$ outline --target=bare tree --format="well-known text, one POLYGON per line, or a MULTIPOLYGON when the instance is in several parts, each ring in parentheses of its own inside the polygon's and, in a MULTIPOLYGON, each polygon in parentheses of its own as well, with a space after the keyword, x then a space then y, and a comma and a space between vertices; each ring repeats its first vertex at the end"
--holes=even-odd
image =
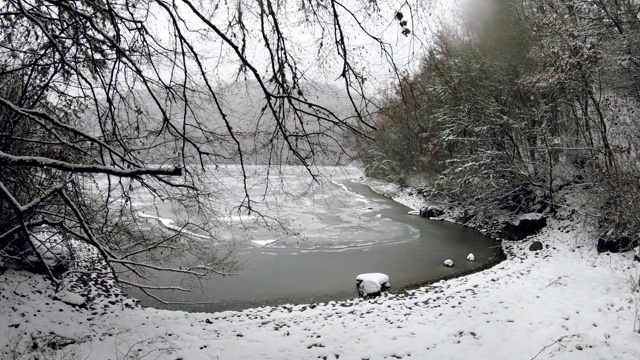
POLYGON ((384 12, 375 1, 260 0, 256 1, 132 0, 62 1, 49 0, 9 0, 0 5, 0 255, 23 262, 29 255, 39 257, 52 281, 59 283, 66 275, 55 272, 43 258, 48 245, 36 240, 33 232, 45 225, 66 240, 72 239, 93 249, 121 283, 149 290, 157 287, 146 283, 144 270, 171 271, 198 278, 214 273, 227 274, 237 266, 230 252, 194 238, 203 233, 213 240, 216 222, 195 221, 214 210, 211 204, 215 195, 210 182, 215 163, 239 163, 245 189, 245 199, 236 206, 237 211, 254 211, 254 200, 248 195, 246 166, 249 151, 257 149, 264 154, 267 164, 286 162, 301 165, 315 176, 314 160, 324 148, 343 154, 341 136, 370 126, 363 103, 367 78, 371 78, 362 59, 364 39, 378 48, 366 48, 387 62, 390 70, 396 71, 393 48, 375 23, 396 24, 392 31, 400 40, 413 36, 406 16, 397 28, 399 10, 415 12, 420 6, 404 1, 384 5, 384 12), (243 133, 234 127, 233 114, 220 90, 227 81, 243 81, 260 94, 260 107, 251 121, 261 132, 259 146, 248 147, 243 133), (187 214, 181 228, 169 233, 149 231, 131 211, 131 195, 142 188, 157 201, 171 201, 187 214), (322 72, 339 81, 351 108, 342 113, 307 96, 308 83, 322 72), (161 260, 168 257, 192 260, 188 264, 163 267, 161 260))
POLYGON ((475 210, 478 218, 502 218, 505 213, 542 212, 568 217, 578 214, 594 221, 603 239, 630 239, 631 244, 638 244, 638 153, 638 96, 639 36, 638 1, 515 0, 494 2, 492 11, 459 28, 446 28, 437 36, 418 73, 407 78, 405 86, 417 100, 393 94, 386 108, 406 117, 394 116, 395 127, 381 126, 370 135, 381 141, 371 147, 375 154, 365 153, 363 159, 370 169, 398 172, 400 168, 410 170, 408 158, 419 164, 437 163, 417 171, 431 174, 433 190, 444 198, 475 210), (414 129, 435 130, 426 133, 424 139, 416 138, 414 129), (400 120, 408 120, 411 127, 399 126, 400 120), (423 148, 430 149, 436 144, 434 152, 420 153, 423 148))

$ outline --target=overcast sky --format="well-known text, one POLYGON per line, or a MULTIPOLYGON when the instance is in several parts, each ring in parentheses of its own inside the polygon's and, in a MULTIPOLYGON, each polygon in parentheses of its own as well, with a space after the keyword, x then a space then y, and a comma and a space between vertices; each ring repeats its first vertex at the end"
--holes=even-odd
MULTIPOLYGON (((443 21, 449 21, 455 18, 452 13, 457 1, 437 0, 441 3, 419 0, 379 0, 380 11, 367 13, 366 10, 355 13, 362 25, 372 35, 379 37, 386 43, 398 70, 411 72, 415 69, 430 40, 431 35, 443 21), (401 11, 412 33, 408 36, 402 35, 402 28, 395 16, 397 11, 401 11)), ((322 37, 318 26, 309 26, 304 20, 303 13, 292 8, 288 11, 283 11, 280 20, 281 29, 288 41, 287 46, 298 60, 299 67, 309 80, 340 85, 341 63, 335 52, 335 48, 329 36, 322 37), (325 43, 320 47, 321 39, 325 43)), ((380 45, 368 37, 346 13, 342 12, 341 18, 352 58, 350 59, 354 68, 366 77, 366 90, 371 96, 392 85, 395 77, 394 69, 380 49, 380 45)), ((190 37, 202 53, 206 55, 206 69, 212 79, 217 83, 230 81, 239 67, 239 62, 232 50, 214 37, 206 37, 192 32, 190 37)), ((244 9, 245 24, 248 32, 247 57, 264 75, 267 64, 266 50, 262 46, 258 17, 252 17, 252 12, 257 13, 256 7, 257 2, 247 1, 251 6, 244 9)), ((224 8, 224 2, 220 2, 219 9, 206 11, 215 24, 224 28, 229 19, 238 14, 232 9, 224 8)), ((190 30, 205 29, 204 23, 181 7, 180 11, 190 30)), ((364 0, 345 0, 344 3, 352 9, 358 9, 357 4, 362 4, 364 0)), ((155 26, 158 32, 162 32, 167 21, 158 16, 155 26)), ((207 6, 214 2, 201 1, 201 6, 207 6)), ((295 6, 299 2, 293 1, 291 6, 295 6)))

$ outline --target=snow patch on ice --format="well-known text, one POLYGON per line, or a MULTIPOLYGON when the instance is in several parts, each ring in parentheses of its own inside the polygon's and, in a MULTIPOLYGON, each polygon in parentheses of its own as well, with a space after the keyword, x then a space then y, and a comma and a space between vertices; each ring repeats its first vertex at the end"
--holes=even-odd
POLYGON ((467 257, 466 259, 469 261, 475 261, 475 257, 473 253, 470 253, 467 257))
POLYGON ((249 215, 233 215, 235 216, 221 217, 217 219, 221 221, 228 223, 238 223, 251 222, 256 220, 257 219, 255 216, 249 215))
POLYGON ((366 200, 365 196, 362 195, 349 190, 347 186, 343 184, 333 180, 329 180, 330 182, 340 188, 345 192, 350 195, 356 198, 363 200, 365 200, 365 202, 368 202, 368 200, 366 200))
POLYGON ((278 240, 251 240, 251 243, 257 246, 264 247, 277 241, 278 240))
POLYGON ((136 214, 138 217, 146 219, 152 219, 157 221, 164 227, 170 230, 172 230, 182 234, 204 239, 208 239, 211 237, 192 232, 184 229, 184 228, 174 225, 175 221, 171 219, 161 217, 144 213, 139 211, 136 214))

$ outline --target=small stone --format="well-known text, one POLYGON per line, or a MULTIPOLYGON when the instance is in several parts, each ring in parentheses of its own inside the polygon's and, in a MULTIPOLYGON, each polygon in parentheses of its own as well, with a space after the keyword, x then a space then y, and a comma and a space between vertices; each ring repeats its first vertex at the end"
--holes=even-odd
POLYGON ((538 251, 543 249, 543 244, 539 241, 535 241, 530 245, 529 250, 532 251, 538 251))
POLYGON ((448 267, 452 267, 454 266, 454 262, 450 259, 448 259, 443 262, 443 265, 448 267))

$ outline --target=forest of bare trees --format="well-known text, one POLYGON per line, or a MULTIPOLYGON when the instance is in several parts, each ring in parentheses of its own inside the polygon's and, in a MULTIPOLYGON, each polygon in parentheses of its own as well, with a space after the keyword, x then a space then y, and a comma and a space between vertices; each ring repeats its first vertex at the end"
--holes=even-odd
MULTIPOLYGON (((369 175, 403 182, 418 177, 424 180, 432 196, 461 205, 481 221, 506 213, 540 212, 569 217, 578 212, 597 223, 603 237, 636 236, 640 206, 639 183, 640 23, 637 0, 575 0, 487 1, 493 8, 442 28, 430 42, 415 36, 418 24, 426 21, 426 2, 279 0, 225 2, 144 0, 57 1, 41 0, 7 0, 0 7, 0 258, 37 266, 58 284, 74 269, 51 265, 49 247, 84 243, 122 284, 152 290, 144 271, 170 271, 193 277, 230 273, 238 266, 231 248, 194 241, 189 233, 207 234, 216 244, 215 227, 215 210, 204 199, 216 199, 211 164, 236 163, 243 169, 249 163, 301 165, 315 176, 317 163, 344 163, 355 152, 369 175), (148 232, 132 214, 130 194, 142 188, 158 202, 170 202, 185 215, 184 232, 148 232), (365 61, 374 57, 386 65, 385 72, 397 85, 376 108, 369 102, 382 85, 371 83, 381 76, 365 61), (414 46, 407 56, 423 59, 417 72, 403 72, 396 61, 396 45, 414 46), (324 79, 331 79, 330 92, 340 93, 340 107, 312 93, 324 79), (243 83, 250 100, 245 113, 237 112, 244 102, 237 94, 243 83), (164 259, 188 258, 191 262, 164 268, 164 259), (392 45, 380 27, 396 38, 392 45), (424 54, 415 44, 429 44, 424 54)), ((255 211, 249 192, 233 209, 239 213, 255 211)), ((262 213, 265 227, 279 222, 262 213)))
MULTIPOLYGON (((339 163, 342 136, 373 128, 364 112, 364 87, 369 75, 359 56, 368 40, 373 46, 366 47, 396 71, 391 45, 372 26, 384 22, 394 37, 405 40, 411 32, 406 17, 398 27, 395 10, 418 11, 410 2, 384 3, 384 10, 374 1, 263 0, 259 1, 135 0, 59 1, 48 0, 9 0, 0 4, 0 231, 0 259, 38 266, 58 285, 74 268, 52 266, 50 248, 80 244, 96 254, 120 283, 150 290, 155 286, 146 282, 145 270, 168 271, 195 277, 231 273, 237 265, 231 249, 215 241, 216 216, 203 200, 215 199, 214 168, 208 164, 237 163, 243 171, 246 191, 245 166, 260 152, 260 162, 271 166, 283 163, 303 166, 315 175, 315 163, 326 149, 339 163), (156 233, 143 230, 131 211, 129 195, 136 189, 143 189, 158 202, 170 202, 187 215, 183 228, 209 236, 213 243, 194 241, 187 232, 156 233), (237 115, 222 91, 229 83, 250 84, 254 111, 245 122, 261 132, 257 141, 246 141, 250 134, 231 120, 237 115), (320 74, 332 80, 349 108, 338 112, 308 92, 309 85, 321 80, 320 74), (163 265, 164 259, 192 259, 188 264, 163 265)), ((231 205, 236 213, 252 212, 254 200, 247 192, 243 202, 231 205)))
POLYGON ((640 208, 640 115, 640 4, 636 1, 514 0, 486 2, 494 7, 485 13, 477 12, 457 25, 445 27, 437 35, 417 74, 406 76, 387 101, 376 121, 377 129, 368 133, 375 140, 360 148, 360 154, 369 174, 404 183, 419 175, 432 195, 465 207, 478 218, 494 219, 501 214, 536 212, 568 217, 578 213, 596 222, 602 238, 628 236, 637 240, 640 208))

